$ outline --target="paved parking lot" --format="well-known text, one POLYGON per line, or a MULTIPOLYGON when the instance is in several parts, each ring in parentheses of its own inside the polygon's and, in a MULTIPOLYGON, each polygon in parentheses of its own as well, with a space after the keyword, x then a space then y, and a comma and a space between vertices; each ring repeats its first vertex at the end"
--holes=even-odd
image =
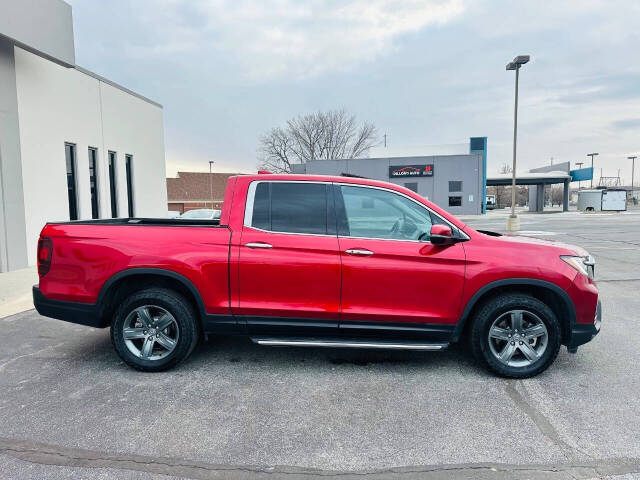
MULTIPOLYGON (((143 374, 127 368, 111 348, 108 331, 90 329, 40 317, 34 310, 0 320, 0 478, 8 478, 231 478, 465 478, 640 478, 640 213, 585 215, 575 213, 522 216, 522 229, 533 235, 582 245, 594 255, 605 315, 601 336, 572 355, 563 348, 554 366, 535 379, 512 381, 496 378, 477 367, 464 349, 457 346, 443 353, 391 352, 266 348, 238 339, 214 339, 199 347, 191 359, 175 370, 159 374, 143 374)), ((504 212, 493 213, 483 218, 464 219, 473 226, 502 231, 505 224, 504 212)))

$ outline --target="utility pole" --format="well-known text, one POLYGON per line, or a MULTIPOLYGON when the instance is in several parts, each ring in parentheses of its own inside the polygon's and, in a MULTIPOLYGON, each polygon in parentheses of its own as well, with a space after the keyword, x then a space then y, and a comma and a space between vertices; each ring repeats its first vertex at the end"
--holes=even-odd
POLYGON ((386 133, 383 135, 384 139, 384 148, 388 147, 387 146, 387 135, 386 133))
POLYGON ((632 164, 631 183, 631 200, 633 203, 634 193, 634 172, 635 158, 636 160, 637 156, 629 156, 628 159, 632 160, 632 164))
POLYGON ((506 67, 507 71, 515 70, 515 91, 514 114, 513 150, 512 192, 511 207, 511 214, 507 220, 507 231, 519 231, 520 223, 519 219, 515 213, 516 193, 516 163, 517 129, 518 97, 518 93, 519 71, 521 66, 529 62, 530 56, 526 55, 522 55, 514 58, 512 62, 508 63, 506 67))
POLYGON ((598 153, 591 153, 586 155, 591 157, 591 163, 592 175, 590 188, 593 188, 593 183, 594 169, 593 171, 594 165, 594 156, 596 156, 600 154, 598 153))
POLYGON ((211 206, 212 210, 214 205, 213 202, 213 198, 212 179, 212 167, 214 163, 214 161, 209 161, 209 174, 210 192, 211 206))
MULTIPOLYGON (((582 169, 581 168, 584 163, 585 162, 576 162, 576 167, 577 165, 578 169, 582 169)), ((581 182, 579 179, 579 191, 581 188, 581 182)))

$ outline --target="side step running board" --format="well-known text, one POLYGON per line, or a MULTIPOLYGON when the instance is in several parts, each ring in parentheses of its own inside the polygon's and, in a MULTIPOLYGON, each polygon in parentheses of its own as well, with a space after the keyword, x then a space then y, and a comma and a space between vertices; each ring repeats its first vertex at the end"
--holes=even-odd
POLYGON ((251 340, 255 343, 262 345, 273 346, 316 347, 339 348, 385 349, 398 350, 423 350, 432 351, 445 349, 449 344, 446 342, 441 342, 427 343, 423 342, 391 341, 366 340, 356 339, 323 339, 289 338, 252 337, 251 340))

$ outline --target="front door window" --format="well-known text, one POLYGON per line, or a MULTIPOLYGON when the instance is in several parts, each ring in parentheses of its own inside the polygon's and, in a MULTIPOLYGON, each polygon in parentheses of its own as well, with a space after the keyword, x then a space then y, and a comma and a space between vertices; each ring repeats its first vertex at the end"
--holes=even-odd
POLYGON ((346 219, 339 233, 342 236, 376 239, 411 240, 416 241, 420 240, 428 241, 430 229, 433 223, 430 212, 413 201, 399 194, 384 190, 354 186, 344 186, 340 187, 343 199, 346 219))

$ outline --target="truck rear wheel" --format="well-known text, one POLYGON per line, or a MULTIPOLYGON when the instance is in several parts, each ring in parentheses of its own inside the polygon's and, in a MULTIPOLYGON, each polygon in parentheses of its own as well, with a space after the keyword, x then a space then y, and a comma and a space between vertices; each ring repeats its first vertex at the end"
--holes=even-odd
POLYGON ((163 288, 149 288, 134 293, 125 299, 118 308, 111 326, 111 340, 117 352, 124 362, 135 369, 152 372, 166 370, 173 367, 188 357, 196 346, 198 338, 196 315, 192 305, 179 293, 163 288))
POLYGON ((476 314, 471 332, 471 343, 474 356, 491 370, 501 376, 515 378, 525 378, 534 376, 546 370, 553 362, 557 356, 561 345, 561 332, 560 323, 551 309, 539 299, 523 294, 511 293, 494 297, 483 305, 476 314))

